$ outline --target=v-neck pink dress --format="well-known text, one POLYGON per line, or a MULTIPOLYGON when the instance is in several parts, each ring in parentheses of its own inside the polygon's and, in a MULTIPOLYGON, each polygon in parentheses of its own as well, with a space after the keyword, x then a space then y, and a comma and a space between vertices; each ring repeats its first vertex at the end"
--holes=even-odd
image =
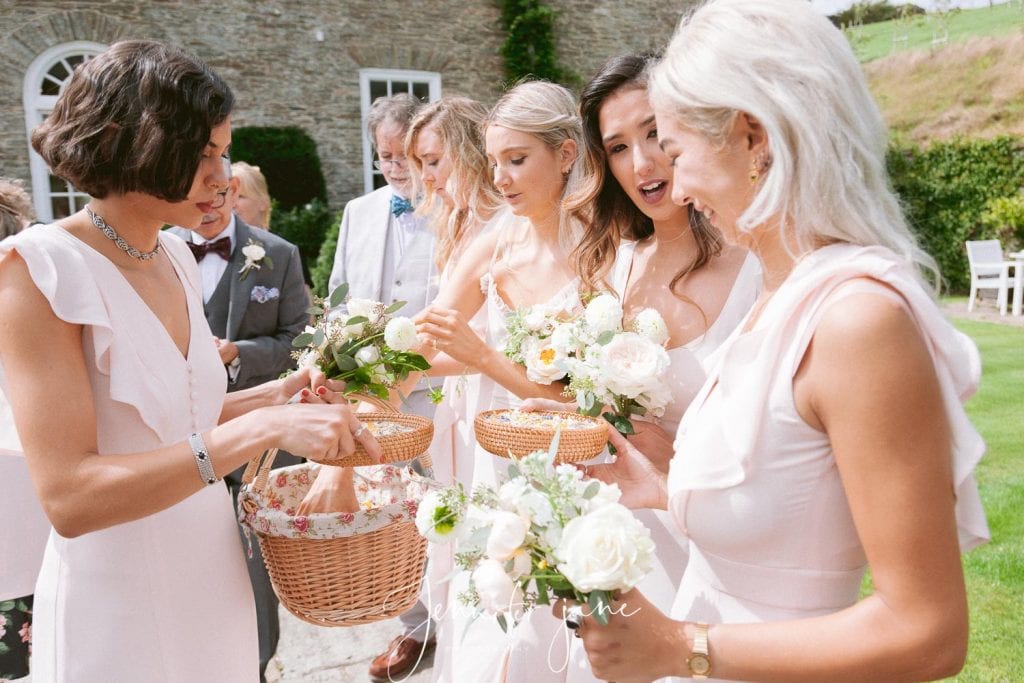
MULTIPOLYGON (((32 671, 35 680, 115 683, 149 681, 249 683, 258 679, 258 654, 254 603, 228 490, 221 485, 205 487, 176 505, 143 518, 68 539, 51 530, 35 592, 32 671)), ((184 243, 174 235, 161 234, 160 241, 186 292, 191 330, 188 355, 184 358, 163 325, 110 260, 57 225, 33 227, 0 243, 0 262, 14 249, 24 259, 34 282, 60 319, 83 327, 83 349, 95 409, 98 452, 107 455, 153 450, 186 440, 191 432, 209 429, 217 424, 225 394, 226 378, 203 313, 198 268, 184 243)), ((0 391, 7 392, 6 377, 0 367, 0 391)))

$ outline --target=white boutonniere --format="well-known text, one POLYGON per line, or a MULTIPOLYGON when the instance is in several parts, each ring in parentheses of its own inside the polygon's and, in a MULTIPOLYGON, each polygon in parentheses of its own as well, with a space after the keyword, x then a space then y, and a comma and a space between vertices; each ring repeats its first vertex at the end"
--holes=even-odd
POLYGON ((273 264, 271 260, 267 255, 264 247, 260 242, 250 238, 247 243, 241 250, 246 259, 244 264, 240 271, 240 280, 244 280, 253 269, 258 270, 264 265, 269 269, 273 269, 273 264))

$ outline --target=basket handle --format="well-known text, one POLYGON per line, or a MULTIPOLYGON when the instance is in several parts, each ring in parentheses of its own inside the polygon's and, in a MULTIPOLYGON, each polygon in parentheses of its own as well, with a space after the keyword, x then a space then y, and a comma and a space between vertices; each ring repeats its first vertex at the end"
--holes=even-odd
POLYGON ((401 412, 389 402, 382 399, 376 396, 357 392, 349 395, 347 398, 352 402, 365 402, 370 404, 384 412, 395 413, 401 412))

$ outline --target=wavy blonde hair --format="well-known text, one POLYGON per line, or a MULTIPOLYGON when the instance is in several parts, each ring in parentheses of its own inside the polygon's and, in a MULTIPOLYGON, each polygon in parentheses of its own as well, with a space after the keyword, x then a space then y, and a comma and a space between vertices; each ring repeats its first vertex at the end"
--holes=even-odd
POLYGON ((417 208, 416 214, 429 216, 437 241, 435 259, 439 270, 443 270, 446 264, 460 252, 472 228, 482 224, 494 214, 502 204, 500 195, 492 183, 483 142, 482 125, 487 115, 487 108, 477 101, 464 97, 453 96, 443 98, 420 109, 411 122, 405 140, 405 152, 413 172, 414 196, 423 196, 417 208), (444 155, 452 167, 445 189, 455 206, 451 207, 436 196, 433 188, 424 188, 422 181, 422 161, 415 151, 420 134, 428 128, 433 128, 441 139, 444 155))
MULTIPOLYGON (((495 125, 533 135, 550 148, 557 151, 566 140, 573 140, 577 148, 577 157, 568 175, 561 195, 563 199, 578 192, 590 171, 586 154, 581 121, 573 94, 565 87, 545 81, 524 81, 512 88, 497 101, 483 124, 484 134, 489 126, 495 125)), ((582 235, 582 226, 578 220, 566 212, 564 203, 560 208, 559 241, 568 254, 576 247, 582 235)))
POLYGON ((938 271, 933 259, 919 247, 906 222, 886 170, 887 129, 867 86, 865 77, 845 36, 807 2, 795 0, 711 0, 682 20, 661 62, 650 71, 650 96, 657 109, 671 111, 681 124, 721 144, 739 113, 746 113, 758 121, 767 133, 771 163, 752 202, 738 221, 738 229, 747 231, 777 216, 787 244, 792 240, 802 253, 829 242, 884 246, 935 274, 938 284, 938 271))

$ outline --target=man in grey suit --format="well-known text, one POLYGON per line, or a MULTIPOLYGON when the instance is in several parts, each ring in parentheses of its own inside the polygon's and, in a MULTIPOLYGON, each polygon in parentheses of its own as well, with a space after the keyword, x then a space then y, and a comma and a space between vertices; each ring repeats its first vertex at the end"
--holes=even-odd
MULTIPOLYGON (((350 285, 350 296, 388 303, 398 300, 407 302, 399 314, 411 317, 431 303, 436 296, 438 275, 434 260, 434 237, 425 220, 413 215, 411 202, 412 182, 404 150, 405 134, 421 102, 408 93, 375 99, 368 114, 367 129, 378 158, 375 164, 387 182, 385 186, 347 203, 341 223, 336 254, 329 282, 330 291, 345 281, 350 285)), ((376 678, 393 680, 411 669, 420 659, 421 652, 433 646, 435 625, 430 621, 426 605, 421 601, 400 617, 404 631, 370 665, 370 675, 376 678)), ((435 406, 429 401, 427 384, 422 383, 406 397, 404 410, 432 418, 435 406)))
MULTIPOLYGON (((303 278, 298 247, 267 231, 250 227, 232 212, 239 193, 239 179, 231 178, 228 188, 217 197, 224 202, 204 217, 201 225, 193 231, 175 227, 170 230, 187 241, 197 259, 203 284, 204 310, 228 377, 228 391, 242 390, 278 377, 282 372, 294 368, 291 342, 309 322, 309 301, 303 278)), ((275 653, 279 636, 278 601, 270 583, 258 544, 252 539, 253 556, 246 559, 256 601, 262 681, 268 663, 275 653)), ((236 502, 243 469, 224 476, 236 502)), ((300 462, 292 456, 279 453, 274 465, 281 466, 300 462)))

